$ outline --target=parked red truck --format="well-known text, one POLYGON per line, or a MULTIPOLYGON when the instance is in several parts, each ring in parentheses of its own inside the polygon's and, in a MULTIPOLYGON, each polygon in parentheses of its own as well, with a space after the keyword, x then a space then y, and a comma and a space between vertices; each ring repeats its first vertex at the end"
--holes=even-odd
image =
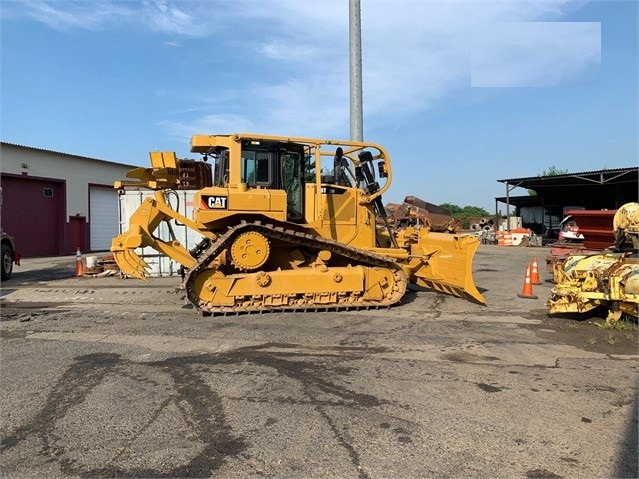
POLYGON ((3 232, 1 234, 1 280, 4 281, 10 279, 13 271, 13 264, 19 265, 20 261, 20 254, 15 248, 15 242, 13 237, 3 232))
MULTIPOLYGON (((1 269, 0 274, 2 282, 3 281, 10 279, 12 275, 14 262, 18 266, 20 263, 20 254, 16 248, 14 238, 0 229, 0 234, 1 254, 0 259, 1 269)), ((0 208, 2 205, 2 189, 0 186, 0 208)))

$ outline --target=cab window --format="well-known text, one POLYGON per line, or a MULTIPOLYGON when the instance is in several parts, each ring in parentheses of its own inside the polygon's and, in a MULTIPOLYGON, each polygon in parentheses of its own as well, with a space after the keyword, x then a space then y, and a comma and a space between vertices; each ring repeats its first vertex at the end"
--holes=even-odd
POLYGON ((303 182, 303 166, 302 157, 299 153, 287 151, 282 153, 280 158, 281 168, 282 187, 286 191, 287 197, 287 216, 289 220, 298 221, 303 218, 303 195, 304 191, 303 182))
POLYGON ((229 176, 229 157, 228 150, 224 149, 217 155, 215 159, 214 171, 213 186, 223 187, 228 184, 229 176))
POLYGON ((269 186, 271 183, 271 175, 269 165, 269 161, 270 161, 268 152, 262 151, 258 151, 242 150, 242 156, 241 179, 242 182, 252 186, 269 186))

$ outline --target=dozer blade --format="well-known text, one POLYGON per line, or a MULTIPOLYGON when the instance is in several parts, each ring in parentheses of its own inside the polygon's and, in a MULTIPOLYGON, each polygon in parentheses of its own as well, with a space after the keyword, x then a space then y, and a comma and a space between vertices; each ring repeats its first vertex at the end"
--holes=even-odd
POLYGON ((473 278, 473 261, 474 255, 480 243, 478 238, 474 236, 455 235, 444 233, 421 232, 418 243, 412 246, 412 255, 423 256, 419 259, 415 258, 410 263, 414 268, 411 274, 411 282, 438 291, 477 302, 481 304, 486 304, 486 300, 476 287, 473 278))
POLYGON ((125 274, 141 280, 148 281, 146 277, 150 268, 150 267, 134 250, 121 250, 113 252, 113 255, 116 262, 121 271, 125 274))

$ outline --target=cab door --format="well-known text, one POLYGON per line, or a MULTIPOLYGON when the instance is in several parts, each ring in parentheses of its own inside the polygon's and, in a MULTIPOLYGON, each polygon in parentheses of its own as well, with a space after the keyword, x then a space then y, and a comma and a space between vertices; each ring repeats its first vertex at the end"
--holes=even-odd
POLYGON ((281 188, 286 192, 287 198, 287 220, 294 222, 302 222, 304 218, 304 202, 305 198, 304 175, 304 158, 303 151, 296 151, 289 149, 279 151, 279 159, 281 184, 281 188))

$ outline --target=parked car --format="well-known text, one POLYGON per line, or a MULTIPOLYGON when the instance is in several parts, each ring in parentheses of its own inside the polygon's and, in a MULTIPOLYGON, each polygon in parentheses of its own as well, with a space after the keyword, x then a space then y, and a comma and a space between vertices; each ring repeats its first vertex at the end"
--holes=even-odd
POLYGON ((2 231, 1 236, 1 280, 4 281, 10 279, 13 271, 13 264, 20 265, 20 254, 15 247, 15 241, 13 237, 2 231))

